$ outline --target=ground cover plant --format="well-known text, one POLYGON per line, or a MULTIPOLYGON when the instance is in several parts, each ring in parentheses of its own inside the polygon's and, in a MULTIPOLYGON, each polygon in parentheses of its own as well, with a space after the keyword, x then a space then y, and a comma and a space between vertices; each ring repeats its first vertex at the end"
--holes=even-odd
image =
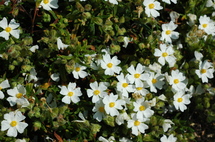
POLYGON ((176 142, 212 141, 215 139, 214 133, 215 127, 215 107, 214 100, 215 90, 214 77, 215 55, 215 11, 215 0, 180 0, 62 0, 1 0, 0 5, 0 117, 1 124, 0 141, 33 142, 56 142, 77 142, 98 141, 107 142, 111 141, 130 142, 154 142, 158 141, 165 142, 169 141, 176 142))

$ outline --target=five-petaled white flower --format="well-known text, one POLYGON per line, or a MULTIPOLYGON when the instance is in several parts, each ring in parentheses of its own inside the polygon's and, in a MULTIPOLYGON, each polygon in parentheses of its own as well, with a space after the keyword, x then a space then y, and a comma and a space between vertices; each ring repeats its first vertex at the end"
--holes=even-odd
POLYGON ((95 103, 98 101, 99 101, 100 98, 104 98, 107 94, 108 93, 104 91, 108 88, 107 87, 104 82, 100 82, 99 85, 97 81, 96 81, 92 83, 90 83, 90 85, 91 89, 87 89, 87 93, 88 97, 92 97, 92 102, 95 103))
POLYGON ((43 9, 48 10, 46 11, 53 10, 51 8, 57 9, 58 7, 58 3, 57 5, 58 1, 59 0, 42 0, 39 7, 41 7, 42 5, 43 9))
POLYGON ((7 93, 12 97, 8 97, 7 100, 11 106, 14 106, 15 104, 20 105, 23 107, 27 107, 29 105, 29 101, 23 96, 26 94, 26 90, 25 87, 19 84, 20 85, 18 85, 12 89, 7 90, 7 93))
POLYGON ((16 23, 14 19, 11 20, 9 24, 8 23, 7 19, 4 17, 0 22, 0 28, 1 26, 4 30, 1 32, 0 33, 0 37, 6 38, 4 39, 6 40, 10 39, 9 38, 10 33, 11 35, 18 39, 19 38, 20 30, 17 30, 17 28, 21 25, 18 23, 16 23))
POLYGON ((79 79, 80 76, 80 78, 84 78, 89 74, 83 70, 87 69, 86 68, 85 66, 81 66, 80 64, 76 63, 74 67, 74 71, 73 69, 72 73, 75 79, 79 79))
POLYGON ((149 80, 148 78, 147 81, 148 86, 149 85, 151 93, 152 92, 153 92, 157 93, 157 89, 156 88, 160 89, 161 90, 164 84, 165 84, 163 80, 164 80, 164 76, 160 73, 155 74, 154 72, 150 72, 149 80))
POLYGON ((179 72, 178 68, 177 70, 172 70, 171 74, 172 75, 168 77, 167 80, 168 80, 170 85, 172 85, 172 88, 176 90, 177 91, 184 90, 186 87, 187 82, 186 77, 182 74, 184 73, 179 72))
POLYGON ((198 28, 203 30, 209 35, 210 34, 214 35, 215 33, 215 22, 205 15, 204 16, 200 16, 199 21, 200 24, 198 28))
POLYGON ((136 135, 136 136, 140 134, 141 133, 143 133, 144 134, 146 129, 150 128, 145 124, 143 122, 147 121, 149 119, 141 119, 137 118, 136 114, 132 113, 134 114, 131 114, 132 119, 128 120, 127 128, 128 126, 128 128, 132 128, 132 134, 136 135))
POLYGON ((166 135, 163 135, 160 139, 161 142, 176 142, 177 138, 172 135, 174 134, 172 134, 168 137, 168 139, 166 135))
POLYGON ((169 67, 173 67, 176 62, 176 57, 172 54, 174 54, 174 51, 172 45, 168 45, 168 46, 165 44, 160 44, 160 49, 155 49, 155 51, 154 56, 159 57, 158 60, 158 61, 161 65, 165 65, 165 61, 168 62, 169 66, 169 67))
POLYGON ((103 100, 104 106, 105 104, 104 108, 106 113, 112 115, 110 116, 115 116, 119 115, 119 113, 118 109, 120 110, 124 108, 121 106, 125 104, 125 101, 121 100, 118 100, 118 95, 114 95, 113 93, 110 94, 105 96, 103 100))
POLYGON ((171 128, 171 123, 173 126, 174 123, 169 119, 165 119, 162 126, 165 133, 166 132, 167 132, 168 129, 171 128))
POLYGON ((190 104, 190 100, 189 100, 190 98, 190 94, 184 94, 184 91, 179 91, 173 96, 174 100, 173 103, 176 109, 182 111, 182 112, 187 109, 187 106, 186 105, 190 104))
POLYGON ((145 12, 149 18, 151 16, 155 18, 161 15, 160 14, 157 10, 160 10, 164 8, 161 6, 160 7, 160 3, 154 0, 144 0, 143 5, 144 3, 145 8, 145 12))
POLYGON ((213 76, 214 71, 213 64, 209 62, 206 60, 202 63, 202 61, 200 61, 199 65, 199 69, 194 72, 199 76, 197 77, 201 78, 203 83, 208 83, 208 78, 211 79, 215 76, 213 76))
POLYGON ((137 87, 142 86, 143 82, 141 81, 146 80, 149 78, 149 74, 147 73, 143 73, 145 70, 145 66, 144 66, 139 63, 138 63, 136 68, 136 70, 132 64, 127 70, 130 74, 129 76, 128 74, 128 78, 130 82, 131 83, 135 83, 136 88, 137 87))
POLYGON ((0 100, 1 99, 5 98, 4 97, 4 94, 1 90, 7 88, 11 87, 10 86, 10 85, 7 79, 3 81, 0 83, 0 100))
POLYGON ((163 29, 160 40, 165 41, 167 43, 172 43, 172 39, 178 39, 179 37, 179 33, 174 31, 177 27, 179 25, 174 24, 172 20, 171 22, 166 24, 162 24, 162 31, 163 29))
POLYGON ((96 113, 93 115, 93 118, 100 122, 101 122, 104 117, 105 117, 105 113, 104 104, 102 101, 102 99, 100 99, 100 100, 96 102, 94 107, 93 107, 92 111, 96 113))
POLYGON ((82 93, 79 87, 77 89, 76 87, 76 83, 72 83, 70 82, 67 87, 65 86, 60 86, 61 89, 60 94, 64 95, 63 99, 62 97, 62 102, 67 103, 65 104, 70 104, 72 100, 73 103, 76 103, 80 101, 79 96, 83 95, 82 94, 82 93))
POLYGON ((122 62, 116 58, 118 57, 116 56, 115 56, 111 59, 110 55, 106 53, 107 54, 103 55, 103 60, 101 60, 101 66, 104 70, 105 68, 105 74, 108 75, 114 75, 114 73, 115 73, 119 74, 121 70, 121 67, 117 66, 122 62))
POLYGON ((24 122, 20 122, 22 121, 26 118, 25 117, 20 111, 15 111, 17 112, 11 112, 4 114, 4 119, 6 119, 1 122, 1 131, 9 130, 7 132, 7 136, 12 137, 16 137, 17 135, 17 130, 19 133, 23 133, 25 128, 29 125, 28 124, 24 122))

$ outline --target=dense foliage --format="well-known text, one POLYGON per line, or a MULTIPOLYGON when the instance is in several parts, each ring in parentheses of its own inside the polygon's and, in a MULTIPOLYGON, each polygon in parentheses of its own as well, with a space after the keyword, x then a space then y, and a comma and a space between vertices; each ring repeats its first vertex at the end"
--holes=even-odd
POLYGON ((215 107, 214 100, 215 90, 214 77, 215 55, 215 4, 214 0, 156 0, 52 0, 2 0, 0 4, 0 116, 1 123, 0 141, 61 141, 104 141, 121 141, 126 142, 159 141, 164 142, 168 140, 172 142, 205 141, 214 140, 215 120, 215 107))

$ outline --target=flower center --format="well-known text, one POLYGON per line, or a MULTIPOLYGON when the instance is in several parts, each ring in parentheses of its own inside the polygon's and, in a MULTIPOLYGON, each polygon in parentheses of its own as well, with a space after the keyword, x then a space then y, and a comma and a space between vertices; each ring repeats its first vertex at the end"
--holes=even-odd
POLYGON ((21 93, 20 93, 16 94, 17 99, 18 98, 20 98, 24 95, 21 93))
POLYGON ((155 7, 154 3, 152 3, 148 5, 149 7, 149 9, 154 9, 155 7))
POLYGON ((100 91, 99 90, 95 90, 93 93, 95 94, 93 95, 99 95, 100 93, 100 91))
POLYGON ((80 67, 76 67, 75 70, 77 72, 79 72, 81 70, 80 67))
POLYGON ((138 73, 134 74, 135 79, 136 78, 139 78, 141 76, 139 75, 141 74, 138 73))
POLYGON ((209 25, 207 24, 202 24, 202 27, 205 28, 209 25))
POLYGON ((69 96, 71 97, 75 94, 73 92, 69 92, 68 95, 69 96))
POLYGON ((135 121, 134 122, 134 126, 139 126, 140 124, 141 123, 137 120, 135 121))
POLYGON ((164 52, 165 53, 162 53, 163 58, 164 57, 168 56, 168 53, 164 52))
POLYGON ((157 80, 153 78, 152 81, 153 84, 157 83, 157 80))
POLYGON ((173 83, 174 81, 174 84, 178 84, 179 82, 179 80, 178 79, 174 79, 173 83))
POLYGON ((49 0, 43 0, 44 5, 45 4, 49 3, 49 0))
POLYGON ((14 127, 19 123, 16 121, 11 121, 10 125, 13 127, 14 127))
POLYGON ((126 88, 128 85, 128 83, 124 83, 123 82, 122 87, 126 88))
POLYGON ((166 33, 166 35, 170 35, 171 34, 171 30, 167 30, 166 33))
POLYGON ((112 63, 108 63, 107 66, 108 68, 112 68, 113 64, 112 63))
POLYGON ((115 104, 116 103, 113 102, 109 103, 109 107, 111 107, 111 108, 115 106, 115 104))
POLYGON ((137 87, 136 89, 139 91, 143 89, 142 87, 137 87))
POLYGON ((0 87, 0 91, 1 90, 4 88, 0 87))
POLYGON ((140 106, 139 109, 140 111, 144 111, 146 109, 145 106, 140 106))
POLYGON ((9 31, 10 33, 12 29, 10 27, 6 27, 8 28, 5 28, 5 31, 9 33, 9 31))
POLYGON ((207 72, 207 70, 205 69, 201 69, 201 73, 203 74, 207 72))
POLYGON ((183 101, 183 98, 178 98, 178 100, 177 100, 179 103, 183 101))
POLYGON ((104 112, 104 107, 99 107, 99 111, 102 112, 104 112))

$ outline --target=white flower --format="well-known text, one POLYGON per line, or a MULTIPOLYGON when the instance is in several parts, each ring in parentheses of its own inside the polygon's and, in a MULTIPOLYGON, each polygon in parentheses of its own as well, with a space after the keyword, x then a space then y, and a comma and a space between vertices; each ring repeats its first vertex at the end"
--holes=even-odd
POLYGON ((195 51, 194 54, 197 61, 201 61, 201 60, 203 57, 202 53, 201 53, 197 51, 195 51))
MULTIPOLYGON (((170 0, 162 0, 162 1, 166 3, 171 4, 170 0)), ((174 4, 177 4, 177 0, 171 0, 174 4)))
POLYGON ((100 141, 103 142, 114 142, 115 140, 116 139, 112 136, 111 136, 107 139, 101 136, 97 139, 100 141))
POLYGON ((171 21, 174 21, 172 22, 177 23, 178 19, 180 16, 180 14, 175 11, 171 11, 170 14, 171 21))
POLYGON ((87 69, 86 68, 85 66, 81 66, 80 64, 76 63, 74 68, 75 68, 72 72, 75 79, 79 79, 80 76, 80 78, 84 78, 89 74, 83 70, 87 69))
POLYGON ((79 87, 77 89, 76 87, 76 83, 71 83, 71 81, 68 85, 68 87, 64 86, 60 87, 61 89, 60 94, 64 95, 63 99, 62 97, 62 102, 67 103, 65 104, 70 104, 72 100, 73 103, 76 103, 80 101, 79 96, 83 95, 82 94, 82 93, 79 87))
POLYGON ((189 101, 190 97, 190 94, 184 94, 184 92, 182 91, 177 92, 174 96, 173 95, 174 101, 173 103, 176 109, 182 111, 182 112, 187 109, 186 105, 190 104, 190 99, 189 101))
POLYGON ((128 75, 125 76, 125 78, 122 72, 121 74, 116 77, 117 78, 119 82, 117 84, 117 90, 122 93, 122 96, 124 96, 128 98, 130 96, 127 94, 134 91, 134 89, 133 85, 130 85, 129 82, 130 82, 128 78, 128 75))
POLYGON ((43 9, 48 10, 46 11, 53 10, 51 8, 57 9, 58 7, 58 3, 57 5, 58 1, 59 0, 42 0, 39 7, 41 7, 42 5, 43 9))
POLYGON ((106 0, 104 1, 108 1, 113 4, 117 4, 118 6, 118 1, 116 0, 106 0))
POLYGON ((169 128, 171 128, 171 124, 175 124, 169 119, 165 119, 163 125, 162 126, 165 133, 169 128))
POLYGON ((193 26, 194 25, 196 20, 197 20, 197 16, 194 14, 189 13, 189 14, 186 15, 189 17, 189 21, 186 23, 190 26, 193 26))
POLYGON ((95 105, 92 110, 93 112, 97 112, 93 115, 93 118, 100 122, 101 122, 104 117, 105 117, 105 113, 104 104, 102 101, 103 100, 100 100, 96 102, 95 105))
POLYGON ((154 56, 159 57, 158 60, 158 61, 161 65, 165 65, 165 61, 168 62, 169 66, 169 67, 173 67, 176 62, 176 57, 172 54, 174 54, 174 49, 173 51, 172 45, 167 46, 166 44, 160 44, 160 51, 159 49, 155 49, 155 51, 154 56))
POLYGON ((52 80, 58 82, 60 79, 59 75, 61 74, 58 73, 52 73, 54 74, 50 74, 52 75, 50 76, 52 80))
POLYGON ((136 94, 142 95, 143 96, 147 96, 145 95, 149 93, 150 92, 146 89, 144 88, 148 86, 145 86, 148 84, 144 83, 140 84, 142 85, 136 86, 136 87, 133 93, 136 94))
POLYGON ((123 109, 122 105, 123 105, 126 103, 122 100, 118 100, 118 95, 114 95, 113 93, 110 94, 105 96, 103 100, 103 102, 105 106, 104 109, 105 107, 105 111, 106 113, 112 115, 110 116, 115 116, 119 115, 118 108, 119 110, 123 109))
POLYGON ((166 24, 162 24, 162 31, 163 29, 162 34, 160 40, 165 41, 167 43, 172 43, 172 39, 178 39, 179 37, 179 33, 174 31, 177 27, 179 25, 174 24, 172 20, 171 22, 166 24))
POLYGON ((133 141, 127 138, 123 137, 124 138, 120 138, 119 141, 120 142, 131 142, 133 141))
POLYGON ((146 129, 150 128, 145 124, 142 122, 144 122, 148 119, 139 119, 135 116, 137 115, 135 114, 130 115, 132 116, 132 119, 130 120, 128 120, 128 125, 127 126, 128 128, 132 128, 132 134, 136 135, 136 137, 139 133, 139 132, 144 134, 146 129))
POLYGON ((0 100, 1 99, 5 98, 4 97, 4 94, 1 90, 7 88, 11 87, 10 86, 10 85, 7 79, 3 81, 0 83, 0 100))
POLYGON ((35 46, 32 46, 29 50, 34 53, 35 53, 35 50, 40 48, 39 47, 38 45, 33 45, 35 46))
POLYGON ((66 49, 69 45, 63 44, 61 39, 60 38, 59 36, 57 39, 57 46, 59 50, 63 49, 62 50, 66 49))
POLYGON ((214 35, 215 33, 215 22, 205 15, 204 16, 200 16, 199 20, 200 24, 198 28, 203 30, 209 35, 210 34, 214 35))
POLYGON ((12 89, 7 90, 7 93, 12 97, 8 97, 7 100, 10 104, 12 106, 16 105, 14 104, 21 105, 23 107, 27 107, 29 104, 28 100, 23 96, 26 94, 26 90, 24 86, 20 85, 18 85, 12 89))
POLYGON ((136 115, 137 118, 139 119, 150 118, 154 113, 153 109, 152 111, 149 104, 147 103, 149 102, 145 102, 144 98, 140 98, 142 99, 137 99, 136 102, 133 102, 134 107, 134 111, 137 112, 136 115))
POLYGON ((25 80, 29 82, 31 82, 33 79, 34 82, 38 81, 38 79, 36 75, 37 75, 37 73, 35 69, 36 68, 31 68, 30 73, 31 74, 26 75, 25 80))
POLYGON ((154 72, 150 72, 150 75, 148 80, 147 78, 147 82, 150 88, 150 91, 153 92, 157 93, 157 89, 156 89, 157 87, 160 91, 161 90, 164 84, 165 84, 163 80, 164 80, 164 76, 161 74, 160 73, 154 74, 154 72))
POLYGON ((5 0, 5 3, 4 4, 8 6, 8 5, 10 1, 11 0, 5 0))
POLYGON ((14 142, 26 142, 26 140, 24 139, 16 139, 16 141, 14 142))
POLYGON ((118 115, 117 116, 115 120, 118 125, 120 125, 124 124, 124 121, 127 120, 127 121, 131 119, 130 118, 126 112, 125 110, 124 112, 123 112, 118 115))
POLYGON ((151 63, 148 68, 153 71, 159 73, 161 73, 161 67, 163 67, 159 64, 155 62, 151 65, 151 63))
POLYGON ((135 83, 136 88, 137 87, 142 86, 143 82, 141 81, 146 80, 150 77, 149 76, 148 73, 143 73, 145 70, 145 66, 144 66, 139 63, 138 63, 136 68, 135 70, 133 65, 131 65, 127 70, 130 74, 128 77, 128 78, 130 82, 131 83, 135 83))
POLYGON ((214 71, 213 64, 209 62, 206 60, 202 63, 201 60, 199 64, 199 69, 194 72, 197 74, 199 78, 201 78, 203 83, 208 83, 208 78, 211 79, 215 76, 213 76, 214 71))
POLYGON ((90 83, 90 85, 91 89, 87 89, 87 93, 88 97, 92 97, 92 102, 95 103, 98 101, 99 101, 100 98, 102 98, 107 95, 107 92, 104 91, 108 88, 107 87, 104 82, 100 82, 99 85, 97 81, 96 81, 92 83, 90 83))
POLYGON ((207 0, 206 7, 213 7, 215 10, 215 1, 213 0, 207 0))
POLYGON ((122 62, 116 58, 118 57, 116 56, 115 56, 111 59, 110 55, 109 54, 105 54, 104 56, 103 54, 103 60, 101 60, 101 66, 104 70, 105 68, 105 75, 114 75, 114 73, 115 73, 119 74, 121 70, 121 67, 117 66, 122 62))
POLYGON ((143 5, 144 3, 145 8, 145 12, 149 18, 151 16, 155 18, 161 15, 160 14, 160 13, 156 11, 159 10, 163 9, 163 8, 161 5, 160 7, 160 3, 154 0, 144 0, 143 5))
POLYGON ((176 142, 177 138, 172 135, 174 134, 172 134, 168 137, 168 139, 166 135, 163 135, 160 139, 161 142, 176 142))
POLYGON ((133 40, 128 37, 124 37, 123 39, 124 41, 124 45, 122 46, 126 48, 128 45, 128 43, 132 41, 133 40))
POLYGON ((17 135, 17 130, 19 133, 23 133, 25 128, 29 125, 28 124, 24 122, 20 122, 25 119, 25 116, 19 111, 16 112, 10 112, 6 114, 4 114, 4 119, 6 119, 1 122, 1 131, 4 131, 8 129, 7 134, 7 136, 12 137, 16 137, 17 135))
POLYGON ((10 39, 9 38, 10 33, 11 35, 18 39, 19 38, 20 30, 15 30, 21 25, 18 23, 16 23, 14 19, 11 20, 8 26, 8 22, 6 18, 4 17, 0 22, 0 28, 1 26, 4 30, 1 32, 0 33, 0 37, 6 38, 4 39, 6 40, 10 39))
POLYGON ((178 91, 182 90, 186 88, 186 84, 187 83, 186 81, 186 77, 182 74, 184 73, 179 72, 179 70, 172 70, 171 75, 172 76, 169 76, 167 80, 168 80, 170 85, 172 85, 172 88, 176 90, 177 91, 178 91))

